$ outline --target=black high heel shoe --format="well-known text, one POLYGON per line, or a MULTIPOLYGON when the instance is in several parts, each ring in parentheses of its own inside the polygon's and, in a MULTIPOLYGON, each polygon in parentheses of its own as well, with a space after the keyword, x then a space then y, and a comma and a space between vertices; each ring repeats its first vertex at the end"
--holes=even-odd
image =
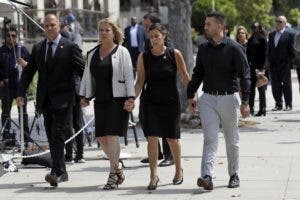
POLYGON ((257 114, 255 114, 255 117, 264 116, 266 116, 266 110, 259 110, 257 114))
POLYGON ((252 108, 250 108, 250 115, 252 115, 253 117, 254 113, 254 109, 252 108))
POLYGON ((123 168, 121 165, 121 168, 118 168, 118 166, 115 167, 115 172, 118 178, 118 184, 122 184, 125 179, 125 176, 123 172, 123 168))
POLYGON ((147 185, 147 190, 156 190, 158 182, 159 182, 159 178, 160 177, 156 176, 156 181, 152 186, 151 184, 151 180, 150 182, 148 186, 147 185))
POLYGON ((182 170, 181 168, 182 174, 181 178, 178 178, 174 177, 173 181, 173 185, 179 185, 183 183, 183 169, 182 170))

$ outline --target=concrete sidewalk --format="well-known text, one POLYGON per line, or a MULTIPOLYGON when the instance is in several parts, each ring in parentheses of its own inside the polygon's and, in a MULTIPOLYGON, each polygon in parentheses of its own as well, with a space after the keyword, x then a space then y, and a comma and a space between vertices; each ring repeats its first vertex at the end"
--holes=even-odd
POLYGON ((131 154, 130 158, 123 160, 126 166, 125 173, 126 179, 119 189, 114 191, 104 191, 100 188, 106 183, 108 172, 108 161, 101 159, 103 152, 96 148, 96 144, 92 147, 85 148, 85 157, 87 162, 83 164, 68 165, 68 169, 70 181, 59 185, 58 189, 52 189, 44 180, 45 175, 50 169, 35 167, 34 168, 19 166, 19 172, 12 172, 4 174, 0 179, 0 200, 29 200, 54 199, 59 200, 78 199, 105 200, 122 199, 167 199, 184 200, 188 199, 215 200, 227 199, 266 200, 290 200, 300 199, 300 108, 298 83, 294 82, 293 87, 293 96, 294 104, 293 111, 289 112, 282 111, 278 112, 270 111, 274 104, 270 86, 267 92, 267 117, 250 117, 246 120, 259 122, 257 125, 240 128, 240 169, 241 187, 236 189, 228 189, 227 186, 229 178, 227 172, 227 162, 225 149, 224 136, 220 134, 214 181, 215 188, 211 193, 197 187, 196 181, 200 174, 200 167, 202 151, 203 135, 202 129, 182 129, 182 158, 184 173, 184 181, 182 185, 175 186, 171 184, 174 174, 174 166, 162 168, 157 168, 160 180, 156 191, 150 192, 146 190, 149 180, 149 170, 148 165, 140 163, 140 159, 146 155, 146 142, 139 128, 140 148, 136 148, 131 130, 129 130, 129 145, 125 147, 121 137, 122 152, 131 154))

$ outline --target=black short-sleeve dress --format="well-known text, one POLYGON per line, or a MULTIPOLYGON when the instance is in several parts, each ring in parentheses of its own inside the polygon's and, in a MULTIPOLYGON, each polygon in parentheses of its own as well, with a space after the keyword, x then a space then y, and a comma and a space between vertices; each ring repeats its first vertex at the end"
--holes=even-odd
POLYGON ((98 137, 110 135, 123 136, 127 130, 129 114, 126 110, 123 109, 124 103, 128 97, 123 97, 117 98, 113 97, 112 80, 112 72, 113 74, 111 57, 116 51, 118 47, 117 45, 109 55, 102 59, 100 58, 99 51, 99 47, 95 52, 92 58, 90 68, 93 78, 94 76, 96 90, 95 91, 94 109, 95 121, 95 136, 98 137))
POLYGON ((151 51, 145 52, 143 55, 145 74, 145 84, 141 96, 141 108, 142 115, 140 115, 140 119, 145 136, 155 136, 176 139, 180 138, 180 102, 177 87, 177 68, 174 53, 174 49, 167 48, 163 55, 156 56, 151 53, 151 51))

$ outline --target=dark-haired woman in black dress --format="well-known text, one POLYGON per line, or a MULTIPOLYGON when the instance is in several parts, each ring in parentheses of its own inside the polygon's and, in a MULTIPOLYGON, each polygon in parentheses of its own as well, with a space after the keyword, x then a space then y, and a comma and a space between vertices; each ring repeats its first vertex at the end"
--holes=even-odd
POLYGON ((189 77, 183 57, 179 50, 165 47, 164 44, 164 40, 166 36, 166 29, 160 24, 153 24, 150 28, 149 36, 152 47, 152 49, 144 53, 139 55, 137 67, 137 81, 135 87, 136 95, 138 95, 142 92, 140 99, 142 103, 143 118, 142 121, 144 134, 146 135, 148 142, 148 154, 151 174, 150 175, 150 182, 147 188, 148 190, 152 190, 156 189, 159 179, 157 175, 158 139, 160 137, 166 137, 170 147, 175 163, 176 172, 172 183, 175 185, 181 184, 183 180, 183 172, 181 164, 180 130, 180 104, 176 81, 177 73, 178 70, 186 87, 189 81, 189 77))

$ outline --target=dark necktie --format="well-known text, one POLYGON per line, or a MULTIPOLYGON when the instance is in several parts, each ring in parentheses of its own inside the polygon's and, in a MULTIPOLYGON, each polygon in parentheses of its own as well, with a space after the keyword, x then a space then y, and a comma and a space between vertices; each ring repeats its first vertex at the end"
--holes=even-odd
POLYGON ((47 69, 50 69, 51 68, 52 58, 52 48, 53 42, 48 42, 48 48, 47 52, 46 65, 47 69))

